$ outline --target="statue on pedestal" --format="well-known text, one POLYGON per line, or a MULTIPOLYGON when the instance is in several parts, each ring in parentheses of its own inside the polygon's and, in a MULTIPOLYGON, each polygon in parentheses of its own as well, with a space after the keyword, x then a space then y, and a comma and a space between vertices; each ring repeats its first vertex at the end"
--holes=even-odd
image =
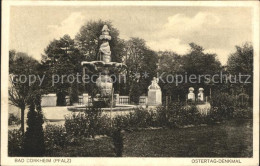
POLYGON ((151 80, 151 84, 148 88, 148 103, 147 101, 148 106, 157 106, 162 104, 162 94, 160 86, 158 85, 159 79, 155 77, 154 77, 152 81, 151 80))
POLYGON ((153 77, 153 81, 152 79, 151 84, 148 88, 148 90, 153 89, 161 89, 159 85, 158 86, 159 79, 155 77, 153 77))
POLYGON ((203 88, 199 88, 198 99, 198 101, 204 101, 204 92, 203 94, 204 89, 203 88))
POLYGON ((111 36, 109 34, 110 30, 109 30, 107 25, 104 25, 103 29, 102 27, 102 35, 99 36, 100 40, 102 40, 102 45, 101 43, 100 48, 99 50, 101 55, 102 61, 107 62, 105 63, 111 62, 111 53, 109 43, 108 41, 111 40, 111 36))

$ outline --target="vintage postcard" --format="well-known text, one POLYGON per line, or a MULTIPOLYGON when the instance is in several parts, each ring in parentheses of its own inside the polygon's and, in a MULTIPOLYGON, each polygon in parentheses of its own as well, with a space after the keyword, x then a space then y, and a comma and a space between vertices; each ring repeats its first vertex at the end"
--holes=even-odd
POLYGON ((259 1, 253 1, 101 1, 13 1, 3 0, 2 5, 1 100, 1 166, 28 165, 97 166, 136 165, 174 165, 259 166, 259 1))

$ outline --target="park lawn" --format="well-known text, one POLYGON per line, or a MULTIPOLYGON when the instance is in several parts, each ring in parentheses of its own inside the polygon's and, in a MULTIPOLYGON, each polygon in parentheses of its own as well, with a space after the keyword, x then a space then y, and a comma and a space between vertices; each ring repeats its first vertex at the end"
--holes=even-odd
POLYGON ((251 119, 246 121, 230 121, 220 124, 212 126, 201 126, 188 128, 172 129, 168 129, 148 130, 129 133, 125 133, 125 140, 124 142, 125 146, 123 156, 132 157, 200 157, 252 157, 253 148, 252 147, 253 138, 252 135, 252 123, 251 119))
POLYGON ((52 155, 48 155, 48 156, 55 157, 115 157, 115 154, 113 150, 112 139, 108 137, 101 137, 103 138, 91 139, 87 139, 83 140, 79 143, 76 145, 68 145, 62 149, 56 150, 52 155))
MULTIPOLYGON (((252 120, 244 120, 242 121, 229 121, 219 124, 211 126, 200 126, 187 128, 161 129, 141 129, 143 130, 129 132, 129 131, 123 133, 124 137, 124 148, 123 157, 252 157, 253 148, 252 147, 252 120)), ((82 142, 82 144, 75 146, 68 146, 61 151, 56 153, 57 156, 82 156, 110 157, 116 156, 113 151, 113 146, 111 138, 107 137, 82 142)))

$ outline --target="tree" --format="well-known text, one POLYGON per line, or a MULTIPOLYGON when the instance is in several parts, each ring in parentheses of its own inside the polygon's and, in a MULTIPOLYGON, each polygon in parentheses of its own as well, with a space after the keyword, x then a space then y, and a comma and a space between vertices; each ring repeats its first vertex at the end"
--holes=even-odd
POLYGON ((97 60, 99 49, 101 42, 98 37, 102 34, 102 29, 104 25, 107 25, 110 30, 109 35, 110 33, 111 39, 109 43, 111 50, 111 61, 116 62, 122 62, 122 58, 124 54, 123 47, 124 49, 124 41, 119 38, 119 31, 115 28, 113 26, 111 22, 109 21, 105 21, 99 20, 97 21, 90 21, 83 25, 80 29, 79 33, 76 35, 75 40, 77 47, 84 56, 85 54, 87 61, 92 61, 97 60))
MULTIPOLYGON (((182 57, 183 61, 183 66, 182 68, 184 72, 183 74, 187 74, 189 78, 192 74, 197 76, 197 79, 199 75, 204 76, 208 75, 212 76, 218 74, 222 71, 222 67, 220 61, 215 57, 218 55, 214 54, 205 53, 202 51, 204 51, 203 47, 200 46, 194 43, 190 43, 191 48, 190 52, 182 57)), ((211 88, 212 90, 216 90, 223 84, 210 84, 206 83, 209 81, 204 77, 201 77, 196 84, 189 82, 183 85, 183 87, 187 94, 187 89, 191 86, 197 89, 201 87, 205 88, 205 94, 208 95, 211 88)))
POLYGON ((35 75, 37 72, 37 68, 39 64, 39 62, 25 53, 17 52, 17 54, 14 50, 10 50, 9 53, 10 58, 9 63, 9 73, 11 77, 10 84, 8 91, 10 104, 20 108, 21 112, 21 130, 23 135, 24 133, 24 112, 29 100, 30 100, 31 94, 34 89, 34 84, 29 84, 29 80, 28 79, 29 75, 35 75), (19 81, 19 77, 22 78, 19 81), (24 76, 26 77, 20 77, 20 76, 24 76))
MULTIPOLYGON (((50 44, 46 47, 45 51, 45 55, 43 55, 41 69, 44 74, 46 78, 46 82, 44 82, 44 86, 48 92, 55 92, 57 95, 57 105, 65 105, 65 96, 69 94, 69 90, 74 93, 72 96, 78 96, 78 91, 83 88, 83 84, 79 83, 75 80, 73 82, 72 78, 76 78, 77 72, 80 76, 82 73, 81 61, 85 60, 85 57, 81 54, 80 54, 78 49, 76 48, 75 43, 73 39, 71 39, 69 35, 65 35, 58 40, 56 39, 50 42, 50 44), (57 82, 53 83, 53 78, 57 78, 57 82), (68 79, 70 75, 72 79, 68 79), (62 76, 64 76, 63 78, 62 80, 62 76)), ((71 102, 77 102, 77 97, 71 97, 71 99, 75 99, 71 102)))
POLYGON ((189 87, 193 87, 196 89, 203 87, 205 90, 205 94, 209 94, 209 89, 215 87, 215 90, 217 85, 211 84, 207 84, 208 80, 203 77, 199 78, 199 76, 211 75, 212 76, 215 74, 219 74, 222 69, 221 63, 216 59, 216 54, 212 54, 204 53, 204 48, 194 43, 190 43, 190 49, 189 53, 181 56, 173 52, 166 51, 164 52, 159 52, 160 56, 159 73, 165 72, 162 78, 166 83, 160 82, 161 87, 164 94, 172 96, 172 100, 185 100, 188 92, 189 87), (188 78, 192 75, 196 75, 197 77, 196 84, 189 81, 190 80, 185 81, 185 77, 188 78), (170 73, 175 78, 168 77, 168 83, 167 81, 167 77, 170 73), (178 74, 181 77, 177 77, 178 74), (178 81, 180 83, 175 83, 178 81))
MULTIPOLYGON (((181 56, 174 52, 168 51, 159 51, 158 53, 159 57, 158 70, 158 75, 163 77, 161 78, 166 81, 165 82, 161 81, 159 81, 159 84, 165 97, 170 95, 172 100, 176 100, 181 97, 183 97, 181 94, 179 86, 177 87, 176 88, 175 83, 171 83, 167 82, 167 76, 169 74, 173 75, 182 74, 184 73, 182 67, 183 67, 183 63, 182 58, 181 56), (165 73, 167 74, 162 74, 165 73), (178 96, 179 94, 179 98, 178 96)), ((168 79, 170 82, 171 80, 168 77, 168 79)), ((165 98, 162 99, 165 100, 165 98)))
POLYGON ((36 94, 30 101, 29 108, 27 124, 28 126, 26 131, 25 134, 23 146, 23 154, 26 156, 43 156, 45 152, 44 137, 43 129, 42 124, 44 123, 43 118, 41 107, 41 96, 40 94, 36 94), (35 110, 36 107, 36 112, 35 110))
POLYGON ((236 52, 232 53, 229 58, 227 64, 227 72, 231 74, 236 81, 236 84, 233 84, 232 89, 236 94, 245 93, 251 97, 252 100, 253 92, 253 47, 251 43, 246 43, 241 46, 236 46, 236 52), (247 81, 248 82, 248 83, 241 83, 240 84, 238 75, 240 74, 244 75, 248 75, 241 78, 243 82, 247 81), (247 80, 247 76, 249 79, 247 80))
POLYGON ((147 89, 150 84, 153 77, 154 76, 156 76, 156 72, 157 54, 149 48, 147 47, 145 42, 143 39, 137 38, 131 38, 130 40, 126 42, 126 53, 124 57, 123 56, 124 62, 127 66, 126 77, 127 83, 126 81, 125 93, 129 94, 132 102, 138 103, 140 94, 141 95, 147 93, 147 89))

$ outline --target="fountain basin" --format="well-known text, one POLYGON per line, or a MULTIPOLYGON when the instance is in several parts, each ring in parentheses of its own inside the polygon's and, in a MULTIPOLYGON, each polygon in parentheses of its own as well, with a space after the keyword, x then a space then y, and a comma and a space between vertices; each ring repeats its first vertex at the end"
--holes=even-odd
POLYGON ((84 61, 80 63, 82 64, 80 65, 88 67, 90 70, 95 71, 101 72, 104 71, 105 68, 111 68, 115 70, 118 69, 122 68, 126 68, 126 65, 122 63, 112 62, 96 61, 87 62, 89 61, 84 61))
MULTIPOLYGON (((102 111, 111 111, 112 108, 112 112, 113 111, 126 111, 135 110, 133 109, 140 107, 137 105, 129 105, 119 104, 115 106, 116 107, 110 108, 101 108, 102 111)), ((70 111, 75 112, 80 112, 85 111, 87 106, 85 105, 79 105, 77 106, 69 106, 66 108, 70 111)))

